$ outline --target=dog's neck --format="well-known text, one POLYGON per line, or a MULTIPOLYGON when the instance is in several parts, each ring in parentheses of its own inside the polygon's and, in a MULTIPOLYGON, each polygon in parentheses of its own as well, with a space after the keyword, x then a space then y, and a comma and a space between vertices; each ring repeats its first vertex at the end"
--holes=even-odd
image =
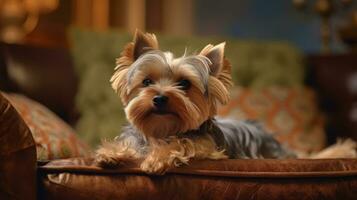
POLYGON ((180 133, 179 135, 195 135, 204 134, 210 132, 212 132, 212 128, 213 129, 215 125, 214 123, 214 119, 211 118, 205 121, 200 125, 198 129, 190 130, 184 133, 180 133))
POLYGON ((183 138, 187 137, 191 138, 195 138, 200 137, 203 135, 208 135, 212 137, 219 149, 224 149, 225 143, 224 136, 222 131, 217 125, 214 118, 211 118, 202 123, 198 129, 192 130, 186 131, 188 132, 178 134, 178 137, 183 138))

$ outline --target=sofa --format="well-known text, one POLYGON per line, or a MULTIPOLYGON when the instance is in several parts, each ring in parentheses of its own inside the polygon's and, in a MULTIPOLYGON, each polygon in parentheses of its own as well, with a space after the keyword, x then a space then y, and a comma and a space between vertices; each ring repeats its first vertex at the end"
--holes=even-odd
MULTIPOLYGON (((20 93, 40 102, 54 112, 61 119, 72 126, 76 126, 82 114, 76 103, 75 95, 81 90, 81 77, 76 74, 76 70, 73 66, 73 57, 67 49, 44 48, 22 45, 1 44, 0 65, 0 88, 6 93, 0 94, 0 167, 1 171, 0 188, 0 199, 299 199, 357 199, 357 159, 329 159, 253 160, 248 160, 192 161, 189 165, 169 170, 164 176, 148 175, 138 169, 138 162, 115 169, 103 169, 94 165, 91 152, 72 154, 55 155, 39 157, 40 147, 33 129, 13 99, 10 93, 20 93)), ((79 141, 75 146, 83 145, 79 141)), ((89 150, 94 148, 82 147, 89 150)))

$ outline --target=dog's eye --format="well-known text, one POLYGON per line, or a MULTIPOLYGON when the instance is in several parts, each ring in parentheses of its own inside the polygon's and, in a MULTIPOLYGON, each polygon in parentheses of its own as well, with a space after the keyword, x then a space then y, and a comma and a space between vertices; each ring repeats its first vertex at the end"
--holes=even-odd
POLYGON ((153 82, 152 80, 147 78, 148 79, 144 79, 142 83, 146 88, 148 86, 154 83, 153 82))
POLYGON ((178 86, 182 87, 181 88, 181 89, 186 90, 190 88, 191 84, 189 80, 184 79, 178 82, 178 86))

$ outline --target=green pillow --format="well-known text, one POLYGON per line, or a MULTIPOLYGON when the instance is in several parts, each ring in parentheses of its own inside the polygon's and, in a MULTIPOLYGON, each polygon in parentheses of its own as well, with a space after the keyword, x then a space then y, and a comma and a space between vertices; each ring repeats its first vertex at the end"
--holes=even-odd
MULTIPOLYGON (((72 47, 71 50, 76 70, 80 80, 78 93, 76 99, 76 105, 81 115, 81 117, 76 127, 79 134, 89 143, 94 146, 98 144, 101 139, 111 139, 120 134, 121 128, 126 122, 125 116, 119 99, 111 88, 109 81, 115 66, 115 60, 119 55, 126 43, 132 41, 132 35, 115 30, 107 32, 93 32, 76 28, 72 28, 69 33, 72 47)), ((225 54, 232 64, 232 72, 235 83, 242 86, 256 87, 260 87, 272 85, 293 86, 302 86, 304 77, 304 69, 302 65, 301 53, 293 46, 287 42, 267 41, 239 40, 231 38, 175 37, 163 35, 157 35, 161 49, 172 51, 178 56, 182 55, 187 47, 188 53, 199 52, 206 44, 216 44, 227 41, 225 54)))

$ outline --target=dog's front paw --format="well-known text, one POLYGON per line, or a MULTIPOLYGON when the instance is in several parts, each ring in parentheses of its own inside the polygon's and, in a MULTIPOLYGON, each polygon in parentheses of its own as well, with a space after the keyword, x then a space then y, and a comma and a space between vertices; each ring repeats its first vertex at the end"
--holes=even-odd
POLYGON ((95 157, 94 161, 96 165, 105 168, 113 168, 118 167, 121 163, 119 159, 115 156, 110 154, 97 153, 95 156, 95 157))
POLYGON ((149 174, 163 175, 170 167, 170 165, 163 161, 159 161, 158 159, 147 158, 142 162, 140 166, 141 170, 149 174))

